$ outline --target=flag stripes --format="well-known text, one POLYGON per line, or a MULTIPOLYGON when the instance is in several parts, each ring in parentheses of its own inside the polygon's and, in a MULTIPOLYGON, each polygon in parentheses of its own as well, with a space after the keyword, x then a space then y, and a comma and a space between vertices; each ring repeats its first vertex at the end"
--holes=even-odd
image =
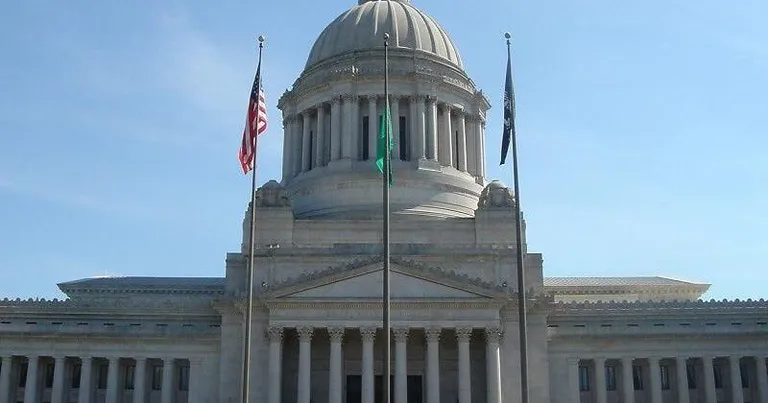
POLYGON ((256 148, 256 137, 266 131, 267 127, 267 115, 265 98, 263 90, 261 89, 260 64, 259 63, 249 99, 249 103, 247 113, 239 154, 239 160, 244 174, 247 174, 253 167, 256 148))

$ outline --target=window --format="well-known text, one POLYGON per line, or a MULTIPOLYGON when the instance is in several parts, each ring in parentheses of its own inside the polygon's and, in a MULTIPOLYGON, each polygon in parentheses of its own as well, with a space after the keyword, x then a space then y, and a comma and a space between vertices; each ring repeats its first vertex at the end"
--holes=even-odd
POLYGON ((135 377, 135 365, 132 364, 127 366, 125 370, 124 387, 125 390, 132 390, 134 389, 135 377))
POLYGON ((156 365, 152 367, 152 390, 156 391, 161 390, 162 386, 163 367, 160 365, 156 365))
POLYGON ((670 390, 670 385, 669 366, 667 365, 660 365, 661 385, 662 390, 670 390))
POLYGON ((78 363, 72 366, 71 375, 71 384, 70 384, 72 389, 79 389, 80 387, 81 369, 81 365, 82 364, 78 363))
POLYGON ((406 132, 406 118, 403 116, 399 116, 399 148, 400 160, 404 161, 408 160, 408 144, 406 132))
POLYGON ((644 387, 643 382, 643 375, 642 366, 637 365, 633 365, 633 376, 634 390, 643 390, 644 387))
POLYGON ((98 366, 97 379, 97 389, 106 389, 107 384, 108 370, 108 365, 104 364, 98 366))
POLYGON ((54 370, 54 364, 53 362, 49 362, 45 364, 44 385, 45 388, 52 388, 53 386, 54 370))
POLYGON ((687 366, 687 374, 688 388, 692 390, 697 388, 696 379, 696 368, 694 364, 692 363, 688 363, 687 366))
POLYGON ((615 391, 617 386, 616 385, 616 370, 614 366, 610 365, 605 367, 606 385, 607 390, 610 391, 615 391))
POLYGON ((362 145, 362 160, 369 160, 371 157, 369 153, 369 149, 370 145, 369 140, 369 116, 363 116, 362 121, 361 143, 362 145))
POLYGON ((179 368, 178 389, 181 391, 189 391, 189 378, 190 370, 189 366, 180 366, 179 368))
POLYGON ((589 391, 590 389, 589 368, 580 366, 579 369, 579 385, 580 391, 589 391))
POLYGON ((722 369, 723 369, 721 365, 714 365, 713 367, 714 373, 715 385, 716 389, 722 389, 723 387, 723 378, 722 369))

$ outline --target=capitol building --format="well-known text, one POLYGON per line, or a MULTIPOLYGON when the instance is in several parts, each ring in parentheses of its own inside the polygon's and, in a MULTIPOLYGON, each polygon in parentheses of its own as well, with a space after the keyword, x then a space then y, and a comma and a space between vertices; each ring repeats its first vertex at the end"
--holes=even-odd
MULTIPOLYGON (((486 115, 491 107, 488 97, 474 84, 451 37, 434 19, 407 0, 361 0, 343 12, 322 31, 309 52, 303 71, 278 102, 283 124, 282 177, 259 186, 253 205, 243 207, 242 242, 223 258, 222 277, 108 277, 77 279, 59 284, 65 300, 0 300, 0 403, 234 403, 240 401, 247 291, 247 251, 254 242, 254 290, 251 350, 251 403, 382 403, 382 179, 374 167, 379 118, 385 105, 383 33, 390 33, 389 90, 395 144, 391 195, 392 385, 393 403, 520 403, 520 347, 517 308, 517 254, 523 254, 527 296, 529 389, 531 403, 768 403, 768 301, 702 301, 709 285, 661 277, 546 277, 543 254, 527 249, 523 230, 522 250, 515 249, 515 197, 510 187, 486 176, 486 157, 497 147, 486 143, 486 115), (249 240, 251 215, 258 226, 254 238, 249 240)), ((279 118, 272 117, 269 137, 279 133, 279 118)))

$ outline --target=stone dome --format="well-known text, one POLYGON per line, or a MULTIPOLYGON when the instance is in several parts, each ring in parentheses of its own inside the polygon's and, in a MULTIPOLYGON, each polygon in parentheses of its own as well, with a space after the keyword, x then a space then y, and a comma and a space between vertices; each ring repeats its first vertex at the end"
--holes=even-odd
POLYGON ((359 0, 357 5, 343 13, 327 26, 315 41, 307 60, 305 69, 331 58, 354 52, 381 48, 383 44, 383 33, 390 33, 390 49, 412 49, 433 55, 463 70, 462 60, 456 47, 447 33, 433 18, 411 5, 409 0, 359 0))

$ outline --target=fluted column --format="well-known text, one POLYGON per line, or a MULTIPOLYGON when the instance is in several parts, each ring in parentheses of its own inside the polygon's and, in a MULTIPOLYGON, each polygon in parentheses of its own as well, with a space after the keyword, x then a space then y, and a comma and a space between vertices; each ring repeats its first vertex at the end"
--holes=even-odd
POLYGON ((311 341, 313 333, 313 327, 301 327, 297 329, 299 336, 299 357, 298 380, 298 396, 297 403, 310 403, 311 389, 311 381, 310 377, 311 373, 311 341))
POLYGON ((660 357, 648 357, 649 366, 649 370, 651 393, 651 403, 662 403, 661 375, 660 372, 660 357))
POLYGON ((437 101, 435 97, 429 97, 426 101, 426 111, 427 109, 426 118, 427 120, 425 125, 426 133, 426 149, 425 156, 427 159, 436 161, 438 154, 438 129, 437 101))
POLYGON ((118 395, 118 381, 119 361, 119 357, 109 357, 107 382, 106 399, 107 402, 116 402, 118 395))
POLYGON ((302 162, 301 167, 301 172, 305 172, 309 171, 310 167, 311 157, 311 141, 310 137, 311 127, 311 119, 309 111, 302 112, 303 122, 302 147, 301 157, 302 162))
POLYGON ((714 378, 713 360, 713 356, 702 356, 703 370, 705 393, 705 403, 717 403, 716 398, 716 394, 714 378))
POLYGON ((439 340, 441 332, 441 328, 430 328, 426 330, 427 346, 427 403, 440 403, 440 381, 439 340))
POLYGON ((623 389, 624 403, 634 403, 634 393, 633 370, 633 357, 623 357, 621 361, 622 361, 622 369, 623 389))
POLYGON ((0 368, 0 401, 4 401, 8 399, 10 395, 11 376, 12 368, 12 356, 2 356, 2 365, 0 368))
POLYGON ((678 356, 676 360, 676 373, 678 393, 678 401, 684 403, 688 403, 690 399, 689 396, 689 391, 687 379, 687 357, 683 356, 678 356))
POLYGON ((605 368, 605 363, 606 359, 602 357, 597 357, 594 359, 595 367, 595 383, 596 391, 597 403, 607 403, 606 373, 605 368))
POLYGON ((361 328, 362 344, 363 351, 362 358, 362 403, 374 403, 374 362, 373 349, 376 330, 375 328, 361 328))
POLYGON ((476 127, 475 122, 478 118, 474 115, 468 114, 465 117, 467 157, 467 172, 475 177, 478 173, 478 149, 476 127))
POLYGON ((413 159, 425 159, 426 142, 425 133, 426 135, 425 124, 425 102, 427 97, 423 95, 417 95, 411 99, 415 104, 416 115, 413 118, 416 125, 416 130, 412 131, 410 140, 413 145, 412 152, 413 159))
MULTIPOLYGON (((394 152, 393 160, 397 159, 399 160, 401 155, 400 151, 401 147, 399 133, 400 135, 400 122, 399 115, 400 117, 399 98, 397 95, 390 95, 391 114, 392 126, 392 135, 393 141, 396 146, 394 152)), ((407 154, 406 157, 407 160, 407 154)))
POLYGON ((28 366, 26 376, 26 380, 24 398, 24 403, 37 403, 38 389, 38 383, 37 385, 39 362, 39 356, 28 356, 28 366))
POLYGON ((731 388, 732 398, 731 403, 744 403, 743 390, 741 380, 741 373, 740 362, 741 356, 737 355, 731 355, 729 358, 730 370, 731 388))
POLYGON ((487 373, 488 391, 487 403, 502 403, 501 390, 501 367, 499 346, 501 335, 501 330, 497 328, 486 328, 486 334, 488 369, 487 373))
POLYGON ((471 390, 470 359, 470 341, 472 333, 472 328, 466 327, 468 328, 460 328, 456 329, 457 341, 458 341, 459 369, 458 373, 459 393, 459 403, 471 403, 471 399, 472 395, 471 390))
POLYGON ((172 403, 173 395, 173 375, 174 363, 175 359, 169 357, 167 358, 163 358, 163 373, 162 378, 161 403, 172 403))
POLYGON ((353 112, 353 107, 351 95, 347 94, 341 95, 342 105, 342 113, 340 119, 340 128, 343 145, 344 148, 350 150, 344 154, 353 160, 359 160, 359 156, 358 137, 352 133, 351 122, 349 118, 353 112))
POLYGON ((567 396, 568 397, 567 401, 571 403, 580 403, 580 396, 579 373, 579 364, 580 360, 575 357, 568 357, 567 360, 568 369, 567 396))
POLYGON ((457 169, 463 172, 467 172, 467 144, 465 118, 465 114, 463 110, 457 113, 457 124, 458 136, 456 141, 457 143, 457 152, 458 154, 457 169))
POLYGON ((453 159, 451 117, 451 110, 450 106, 444 103, 440 103, 440 108, 442 112, 442 121, 440 129, 438 145, 438 157, 439 161, 442 166, 453 166, 453 159))
POLYGON ((53 383, 51 393, 51 403, 63 403, 64 391, 64 380, 65 374, 66 356, 55 356, 54 359, 54 372, 53 383))
POLYGON ((78 403, 91 403, 91 396, 92 392, 91 388, 92 372, 92 357, 88 356, 81 356, 81 374, 78 395, 78 403))
POLYGON ((268 375, 269 379, 268 394, 268 403, 280 403, 281 399, 282 349, 283 328, 279 326, 273 326, 268 329, 267 334, 269 341, 269 360, 268 375))
POLYGON ((145 397, 146 393, 146 384, 147 376, 146 372, 147 366, 147 361, 146 357, 135 357, 135 371, 133 397, 133 403, 145 403, 146 399, 145 397))
POLYGON ((342 403, 342 345, 345 329, 343 328, 329 328, 328 331, 330 338, 329 388, 329 403, 342 403))
POLYGON ((407 341, 409 330, 408 328, 395 328, 393 331, 395 342, 395 384, 394 391, 395 403, 407 403, 407 341))
POLYGON ((374 95, 367 95, 368 105, 368 150, 369 148, 368 155, 370 160, 375 160, 377 153, 377 134, 378 120, 377 97, 374 95))
POLYGON ((325 134, 324 136, 325 128, 325 105, 321 103, 317 107, 317 114, 315 134, 315 146, 314 167, 320 167, 324 165, 325 153, 325 134))
POLYGON ((757 390, 759 398, 759 403, 768 403, 768 372, 766 368, 766 355, 758 355, 755 357, 756 365, 756 370, 757 390))

